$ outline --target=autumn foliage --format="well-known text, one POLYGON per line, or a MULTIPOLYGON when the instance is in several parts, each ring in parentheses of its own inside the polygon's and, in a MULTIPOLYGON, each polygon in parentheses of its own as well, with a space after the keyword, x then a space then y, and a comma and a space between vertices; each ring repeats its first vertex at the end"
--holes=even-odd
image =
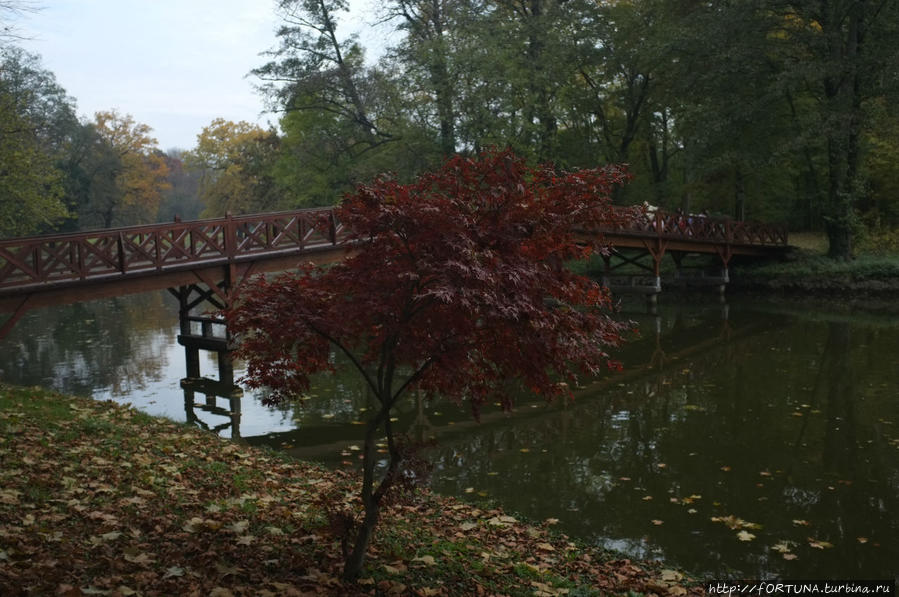
POLYGON ((467 403, 475 415, 486 401, 498 401, 511 408, 511 390, 517 382, 549 399, 567 393, 580 376, 591 376, 613 363, 607 350, 620 342, 623 325, 610 316, 611 299, 603 287, 560 266, 564 261, 588 257, 597 245, 577 243, 576 230, 595 230, 625 216, 611 209, 609 194, 627 175, 615 166, 562 174, 547 167, 531 168, 510 152, 491 151, 479 158, 452 157, 437 173, 425 175, 410 185, 382 177, 345 198, 337 216, 353 233, 355 244, 344 260, 325 268, 308 266, 270 282, 260 277, 243 292, 238 307, 229 313, 229 324, 242 340, 240 355, 247 359, 249 385, 271 387, 271 401, 294 397, 309 388, 309 375, 332 369, 331 350, 344 352, 366 381, 378 403, 369 420, 364 451, 362 500, 366 510, 352 554, 348 556, 346 577, 358 574, 382 498, 401 473, 403 452, 391 427, 391 408, 411 388, 467 403), (386 434, 391 461, 379 482, 375 485, 375 440, 386 434))

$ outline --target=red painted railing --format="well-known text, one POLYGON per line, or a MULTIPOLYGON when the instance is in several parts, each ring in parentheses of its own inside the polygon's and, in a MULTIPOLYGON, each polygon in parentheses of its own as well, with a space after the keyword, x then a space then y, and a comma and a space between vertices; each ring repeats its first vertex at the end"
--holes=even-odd
MULTIPOLYGON (((74 281, 104 280, 179 268, 245 261, 264 256, 273 256, 332 248, 346 244, 347 232, 337 219, 332 207, 287 212, 141 226, 59 235, 8 239, 0 241, 0 292, 7 293, 36 286, 74 281)), ((605 232, 613 245, 615 235, 667 238, 736 245, 787 246, 787 233, 784 227, 714 218, 655 212, 605 232)))
POLYGON ((671 240, 691 240, 699 242, 720 243, 745 246, 787 246, 787 227, 782 225, 739 221, 723 218, 700 215, 683 214, 655 211, 633 220, 628 224, 604 231, 610 234, 626 234, 645 237, 658 237, 671 240))
POLYGON ((241 261, 256 257, 300 252, 339 246, 345 242, 345 230, 336 219, 333 209, 314 209, 299 211, 129 227, 70 234, 9 239, 0 241, 0 290, 26 287, 38 284, 128 276, 184 267, 241 261))

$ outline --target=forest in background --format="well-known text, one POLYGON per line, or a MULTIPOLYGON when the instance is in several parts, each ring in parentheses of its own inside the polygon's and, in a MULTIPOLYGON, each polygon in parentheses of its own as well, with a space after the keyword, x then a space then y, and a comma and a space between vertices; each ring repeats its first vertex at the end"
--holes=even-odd
POLYGON ((276 4, 281 24, 266 59, 253 72, 269 109, 279 117, 278 130, 216 118, 202 130, 195 147, 160 151, 150 127, 114 110, 97 113, 91 121, 77 118, 75 103, 36 56, 20 49, 2 25, 16 3, 0 1, 0 237, 122 225, 333 204, 356 185, 385 172, 406 182, 454 153, 476 154, 488 147, 510 147, 533 163, 550 162, 562 171, 611 163, 627 163, 634 179, 614 199, 623 204, 650 203, 664 208, 789 224, 791 230, 825 231, 833 257, 846 258, 859 248, 899 251, 899 3, 894 0, 680 0, 385 0, 377 16, 396 29, 395 43, 371 61, 356 37, 344 35, 338 21, 348 8, 346 0, 282 0, 276 4))

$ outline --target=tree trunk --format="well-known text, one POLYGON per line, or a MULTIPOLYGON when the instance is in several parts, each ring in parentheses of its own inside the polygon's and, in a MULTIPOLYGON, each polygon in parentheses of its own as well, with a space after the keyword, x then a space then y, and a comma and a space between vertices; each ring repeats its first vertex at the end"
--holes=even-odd
POLYGON ((829 24, 833 29, 830 38, 833 63, 840 66, 835 75, 825 77, 825 94, 830 108, 832 121, 828 133, 828 198, 825 216, 829 247, 828 254, 830 258, 848 260, 852 255, 853 222, 855 215, 855 199, 858 183, 859 138, 861 122, 861 94, 858 63, 862 39, 863 3, 859 3, 850 12, 845 40, 838 21, 829 24))
POLYGON ((345 563, 343 574, 343 579, 349 582, 353 581, 361 575, 366 553, 378 521, 380 510, 380 504, 371 500, 366 500, 365 514, 361 525, 357 534, 353 549, 345 563))
POLYGON ((735 171, 735 201, 734 218, 738 221, 745 221, 745 201, 746 195, 745 182, 742 171, 742 170, 738 164, 735 171))
MULTIPOLYGON (((362 572, 366 554, 379 519, 381 504, 383 497, 393 484, 397 476, 402 458, 397 449, 390 421, 390 411, 393 405, 390 382, 383 394, 388 398, 378 397, 381 407, 378 413, 368 424, 363 451, 363 480, 361 495, 364 507, 364 515, 351 552, 345 561, 343 579, 350 582, 359 577, 362 572), (375 490, 374 473, 376 458, 375 441, 383 424, 387 438, 390 455, 388 468, 375 490)), ((387 378, 392 379, 392 372, 388 372, 387 378)))

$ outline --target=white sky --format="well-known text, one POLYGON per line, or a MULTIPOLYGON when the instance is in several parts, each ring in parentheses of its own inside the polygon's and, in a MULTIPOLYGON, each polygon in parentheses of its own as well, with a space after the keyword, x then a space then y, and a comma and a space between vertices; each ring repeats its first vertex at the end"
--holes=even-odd
MULTIPOLYGON (((263 98, 252 89, 256 78, 246 76, 250 70, 265 63, 268 58, 258 55, 276 45, 275 31, 278 25, 274 0, 42 0, 40 11, 21 17, 16 24, 19 33, 28 39, 19 42, 26 50, 40 54, 44 68, 54 73, 58 82, 77 102, 78 115, 91 120, 96 111, 114 109, 152 127, 161 149, 192 148, 201 129, 218 116, 232 121, 244 120, 267 127, 269 122, 277 124, 277 114, 263 114, 263 98)), ((369 0, 352 0, 354 14, 345 31, 359 30, 363 45, 372 48, 379 36, 363 23, 375 21, 369 0)))

